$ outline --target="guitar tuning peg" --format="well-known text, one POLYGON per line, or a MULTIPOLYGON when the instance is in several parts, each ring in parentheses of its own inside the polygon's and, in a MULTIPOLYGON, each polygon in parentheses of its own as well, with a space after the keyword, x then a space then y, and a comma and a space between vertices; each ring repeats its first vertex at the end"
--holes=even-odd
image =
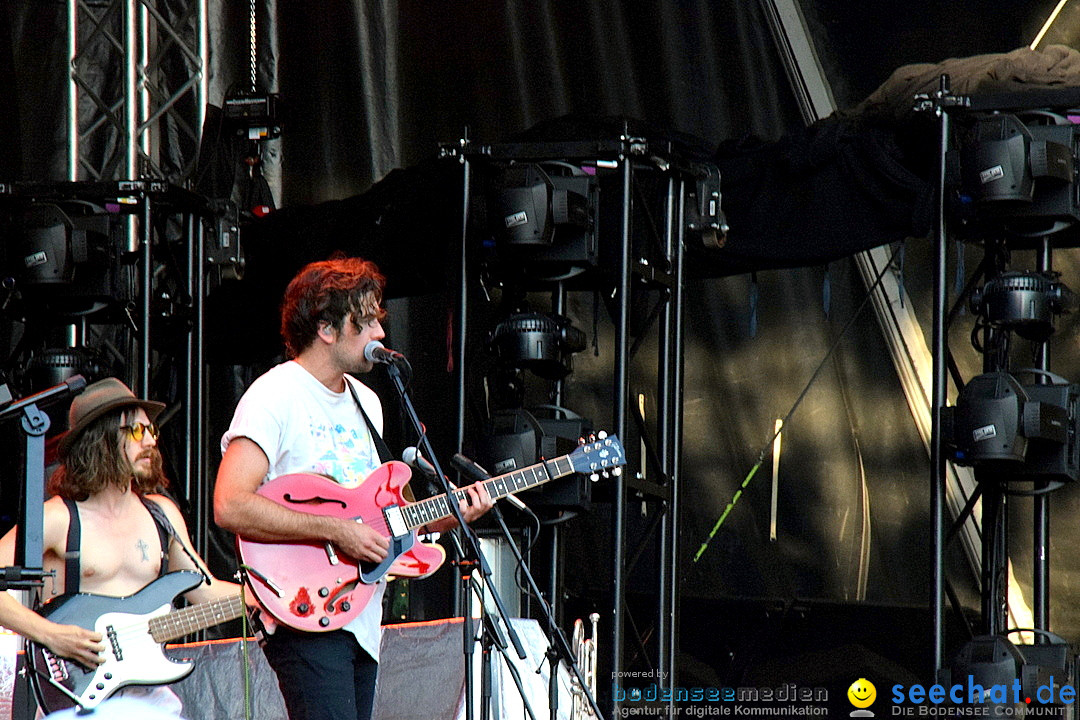
POLYGON ((612 474, 614 477, 618 477, 622 475, 622 468, 617 467, 612 470, 612 474))
POLYGON ((600 440, 604 440, 608 437, 608 433, 606 431, 600 430, 602 431, 598 431, 597 436, 600 440))
POLYGON ((606 479, 610 478, 611 476, 607 470, 603 470, 605 471, 602 471, 601 475, 606 479))
POLYGON ((596 441, 596 436, 597 435, 590 433, 588 437, 588 443, 592 443, 596 441))
POLYGON ((599 475, 595 472, 589 475, 589 477, 590 481, 595 482, 599 481, 599 475))
POLYGON ((580 437, 577 439, 577 443, 579 447, 584 445, 585 443, 585 439, 584 437, 580 437))

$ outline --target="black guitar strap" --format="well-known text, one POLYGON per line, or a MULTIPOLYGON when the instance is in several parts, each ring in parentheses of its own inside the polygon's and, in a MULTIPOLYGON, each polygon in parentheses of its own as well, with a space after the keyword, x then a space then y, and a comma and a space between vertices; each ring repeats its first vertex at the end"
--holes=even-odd
POLYGON ((379 433, 377 432, 365 411, 350 378, 346 377, 346 383, 358 409, 368 427, 374 442, 381 462, 385 463, 394 459, 387 445, 379 433))
POLYGON ((170 540, 174 539, 183 547, 173 526, 157 503, 149 500, 141 495, 140 500, 155 521, 162 550, 161 557, 161 570, 159 575, 166 574, 168 565, 170 540))
MULTIPOLYGON (((69 524, 64 555, 65 571, 64 594, 78 593, 81 576, 80 554, 81 540, 81 525, 79 512, 75 501, 69 498, 62 498, 69 514, 69 524)), ((190 554, 178 537, 174 527, 157 504, 141 496, 140 499, 154 520, 158 534, 161 551, 161 565, 158 576, 166 574, 168 569, 170 539, 175 539, 190 557, 190 554)), ((201 566, 192 559, 201 571, 201 566)))
POLYGON ((169 539, 175 540, 202 575, 207 585, 213 583, 203 568, 201 564, 188 549, 186 545, 182 542, 175 529, 159 505, 145 497, 140 496, 141 501, 146 507, 157 524, 163 548, 162 557, 161 575, 167 574, 169 539))
POLYGON ((69 516, 69 524, 64 554, 65 566, 65 579, 64 594, 73 594, 78 592, 80 577, 80 543, 81 527, 78 510, 74 500, 67 498, 62 499, 68 510, 69 516))

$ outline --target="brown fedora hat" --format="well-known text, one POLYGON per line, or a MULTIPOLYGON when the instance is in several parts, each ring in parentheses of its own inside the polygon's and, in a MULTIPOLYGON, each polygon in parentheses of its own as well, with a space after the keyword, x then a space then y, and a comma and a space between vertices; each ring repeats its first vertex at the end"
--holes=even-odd
POLYGON ((68 419, 68 430, 59 441, 58 454, 62 457, 66 455, 71 444, 90 424, 110 411, 126 407, 142 407, 152 422, 164 410, 165 405, 159 402, 140 399, 120 380, 111 377, 100 380, 89 385, 71 403, 68 419))

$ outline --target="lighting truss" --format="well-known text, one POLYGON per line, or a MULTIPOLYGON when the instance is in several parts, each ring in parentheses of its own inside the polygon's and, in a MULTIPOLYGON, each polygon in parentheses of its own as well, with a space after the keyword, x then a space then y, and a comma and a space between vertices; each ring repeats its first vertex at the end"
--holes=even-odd
POLYGON ((68 0, 67 17, 69 68, 68 99, 68 180, 130 180, 149 177, 183 183, 197 155, 206 103, 208 80, 207 0, 68 0))

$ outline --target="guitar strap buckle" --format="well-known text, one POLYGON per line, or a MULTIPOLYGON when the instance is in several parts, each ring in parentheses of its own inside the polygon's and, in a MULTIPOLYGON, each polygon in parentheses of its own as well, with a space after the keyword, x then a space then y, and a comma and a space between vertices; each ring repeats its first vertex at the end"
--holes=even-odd
POLYGON ((266 638, 269 633, 263 619, 265 611, 260 608, 248 608, 248 621, 250 634, 255 638, 261 647, 265 644, 266 638))

